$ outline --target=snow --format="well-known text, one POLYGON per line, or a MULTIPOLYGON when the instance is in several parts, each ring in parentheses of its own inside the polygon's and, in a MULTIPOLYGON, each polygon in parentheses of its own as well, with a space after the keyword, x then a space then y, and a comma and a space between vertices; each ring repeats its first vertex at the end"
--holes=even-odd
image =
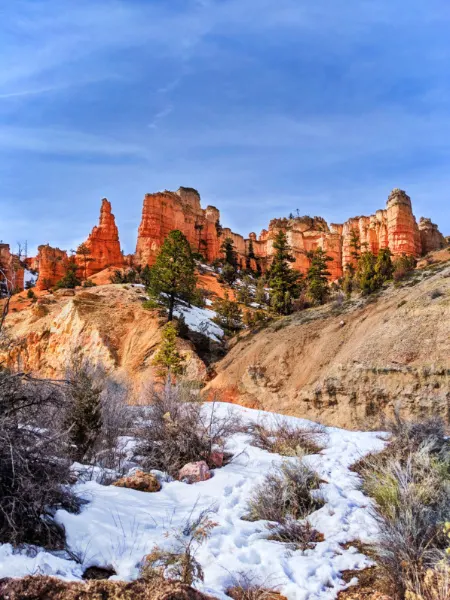
MULTIPOLYGON (((141 560, 155 545, 171 546, 174 530, 183 525, 192 514, 214 506, 217 512, 211 517, 217 524, 208 540, 200 547, 196 556, 204 569, 205 581, 196 587, 222 600, 227 597, 223 591, 233 583, 233 576, 242 571, 249 573, 255 578, 274 586, 289 600, 332 600, 345 585, 340 574, 343 570, 364 568, 371 562, 355 548, 344 549, 341 544, 355 540, 370 542, 376 538, 376 526, 369 513, 370 500, 358 489, 358 476, 348 469, 353 463, 368 452, 381 450, 385 443, 376 432, 352 432, 334 428, 326 428, 326 447, 319 455, 307 456, 303 460, 314 468, 325 483, 321 484, 321 493, 325 499, 325 505, 310 516, 309 520, 326 538, 313 549, 304 552, 288 550, 284 544, 266 540, 265 521, 251 522, 240 519, 246 513, 246 502, 253 489, 272 467, 288 459, 251 446, 249 437, 243 433, 234 435, 229 448, 236 458, 223 468, 215 470, 213 479, 192 485, 174 481, 162 481, 162 491, 150 494, 127 489, 101 485, 94 480, 78 482, 77 491, 88 501, 79 515, 60 510, 56 515, 57 521, 65 526, 69 549, 79 556, 83 564, 41 550, 35 556, 13 551, 10 545, 0 546, 0 577, 42 573, 53 574, 65 579, 79 579, 84 568, 94 565, 113 565, 119 579, 129 580, 137 577, 141 560)), ((214 409, 222 417, 229 411, 237 413, 247 422, 270 422, 276 415, 232 405, 218 403, 214 409)), ((311 422, 291 417, 283 417, 295 424, 309 426, 311 422)), ((204 411, 211 411, 212 404, 204 405, 204 411)))
POLYGON ((188 307, 186 304, 178 302, 174 310, 174 315, 177 317, 183 316, 189 329, 201 333, 214 341, 220 342, 222 337, 224 336, 224 332, 213 320, 216 316, 216 312, 205 308, 201 308, 194 306, 188 307))

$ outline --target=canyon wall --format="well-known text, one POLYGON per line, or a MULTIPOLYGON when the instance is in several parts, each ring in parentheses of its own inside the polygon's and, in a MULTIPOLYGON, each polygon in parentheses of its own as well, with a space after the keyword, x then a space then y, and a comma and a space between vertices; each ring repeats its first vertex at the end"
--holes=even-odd
POLYGON ((78 255, 76 259, 82 271, 86 270, 87 277, 95 274, 110 266, 121 268, 124 264, 124 259, 121 250, 118 229, 115 222, 115 218, 111 211, 111 203, 104 197, 101 206, 99 224, 93 228, 85 244, 91 254, 87 255, 86 265, 82 255, 78 255))
MULTIPOLYGON (((256 258, 250 261, 252 268, 263 271, 267 269, 274 255, 273 241, 280 230, 285 232, 295 260, 293 267, 303 272, 309 267, 307 253, 320 247, 333 259, 328 265, 332 281, 342 276, 346 266, 353 262, 351 241, 357 236, 361 251, 369 250, 376 254, 381 248, 389 248, 394 256, 408 254, 417 257, 445 246, 445 239, 431 220, 422 218, 418 225, 412 210, 411 200, 405 192, 395 188, 388 197, 386 208, 378 210, 373 215, 353 217, 342 224, 328 224, 323 218, 306 216, 275 219, 271 221, 267 230, 262 230, 259 236, 252 232, 247 239, 220 225, 220 211, 212 205, 202 209, 199 193, 194 188, 180 187, 176 192, 166 191, 146 194, 143 201, 142 216, 138 231, 135 255, 124 257, 121 251, 118 231, 108 199, 102 199, 99 224, 94 227, 85 244, 90 252, 86 268, 88 277, 110 266, 121 267, 137 264, 142 266, 153 265, 160 248, 170 231, 177 229, 183 232, 194 251, 203 255, 209 263, 221 257, 221 246, 225 238, 230 237, 233 241, 241 268, 247 266, 250 241, 256 258)), ((38 262, 40 274, 37 289, 46 289, 63 276, 67 256, 66 252, 47 246, 39 246, 38 262)), ((85 267, 83 256, 77 256, 76 260, 81 269, 85 267)))

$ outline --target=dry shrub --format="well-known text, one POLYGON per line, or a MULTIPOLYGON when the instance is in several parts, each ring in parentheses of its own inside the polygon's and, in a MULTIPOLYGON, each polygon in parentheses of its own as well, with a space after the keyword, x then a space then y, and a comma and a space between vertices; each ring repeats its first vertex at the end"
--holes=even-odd
MULTIPOLYGON (((404 598, 407 591, 421 590, 427 572, 435 566, 442 557, 445 546, 445 537, 442 531, 442 525, 450 512, 450 449, 445 436, 445 428, 441 419, 433 418, 421 422, 403 421, 398 414, 392 426, 393 437, 391 443, 379 455, 370 455, 356 464, 356 469, 363 479, 363 490, 375 500, 373 512, 379 527, 379 536, 375 549, 380 571, 396 598, 404 598)), ((423 598, 427 600, 434 598, 429 591, 423 598)))
POLYGON ((277 590, 270 582, 270 577, 263 581, 262 581, 251 572, 247 571, 243 571, 232 576, 232 584, 226 591, 227 595, 234 600, 284 600, 277 590))
POLYGON ((308 549, 313 549, 317 543, 324 540, 324 536, 312 527, 308 520, 305 523, 288 517, 278 524, 270 523, 267 525, 270 535, 268 539, 287 544, 293 550, 300 550, 304 551, 308 549))
POLYGON ((148 581, 140 580, 129 582, 125 582, 104 580, 90 581, 86 583, 76 582, 68 582, 52 577, 42 576, 30 577, 20 579, 6 579, 0 580, 0 598, 7 600, 208 600, 212 599, 196 590, 179 582, 169 582, 161 580, 148 581))
POLYGON ((449 566, 442 562, 433 569, 428 569, 421 581, 417 581, 412 587, 413 589, 407 590, 405 594, 405 600, 448 600, 450 597, 450 571, 449 566))
POLYGON ((180 581, 185 584, 191 585, 198 581, 203 581, 204 575, 202 568, 196 557, 196 553, 201 545, 210 537, 212 530, 217 524, 211 519, 212 509, 205 509, 195 519, 189 518, 181 529, 174 532, 174 542, 170 549, 155 546, 151 553, 145 557, 144 565, 141 570, 141 578, 151 581, 155 579, 165 578, 180 581))
POLYGON ((267 474, 263 482, 255 488, 248 502, 248 511, 244 518, 251 521, 266 520, 283 524, 288 517, 295 520, 304 518, 323 505, 323 499, 318 495, 313 495, 311 491, 319 489, 319 479, 316 473, 302 463, 302 459, 298 459, 294 462, 286 462, 267 474))
POLYGON ((64 402, 64 391, 62 386, 2 370, 0 374, 0 541, 14 544, 31 543, 47 546, 61 546, 64 536, 63 530, 55 524, 52 517, 56 508, 78 509, 78 501, 67 485, 70 480, 70 462, 67 458, 66 432, 55 431, 54 424, 64 402))
POLYGON ((313 426, 303 427, 289 423, 287 420, 281 417, 275 419, 273 427, 269 427, 261 423, 255 424, 251 430, 252 443, 256 446, 272 453, 276 453, 286 456, 297 456, 307 454, 317 454, 323 449, 327 436, 325 428, 317 424, 313 426))
POLYGON ((180 385, 171 383, 169 379, 162 391, 151 390, 152 405, 137 434, 140 440, 137 451, 142 459, 144 467, 148 469, 157 469, 167 473, 176 478, 180 469, 188 463, 204 460, 211 469, 215 467, 212 453, 216 451, 225 452, 228 439, 240 429, 240 419, 230 411, 223 417, 219 417, 216 412, 214 403, 212 402, 209 415, 199 403, 187 402, 183 389, 180 385))

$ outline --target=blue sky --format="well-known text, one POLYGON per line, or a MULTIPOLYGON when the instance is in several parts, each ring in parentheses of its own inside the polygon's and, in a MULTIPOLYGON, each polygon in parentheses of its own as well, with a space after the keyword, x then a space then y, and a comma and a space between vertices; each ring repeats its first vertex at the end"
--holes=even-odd
POLYGON ((0 238, 12 244, 27 239, 31 252, 40 242, 71 248, 84 239, 97 221, 101 197, 111 200, 125 251, 133 252, 144 193, 187 186, 199 189, 203 205, 214 204, 222 211, 222 223, 243 234, 263 229, 271 218, 286 215, 298 208, 301 214, 321 215, 331 222, 342 222, 352 215, 369 214, 383 207, 391 188, 401 187, 411 195, 416 216, 430 216, 446 234, 450 233, 450 34, 450 2, 444 0, 157 0, 17 0, 0 3, 0 238))

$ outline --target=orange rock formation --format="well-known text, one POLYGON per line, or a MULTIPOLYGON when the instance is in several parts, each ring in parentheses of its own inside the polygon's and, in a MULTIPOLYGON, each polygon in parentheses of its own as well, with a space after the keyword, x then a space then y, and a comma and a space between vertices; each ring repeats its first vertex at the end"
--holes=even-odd
MULTIPOLYGON (((86 243, 92 253, 87 268, 88 277, 110 266, 121 267, 135 263, 143 266, 147 264, 152 265, 159 250, 169 232, 175 229, 182 231, 195 251, 199 252, 210 262, 221 257, 221 245, 228 236, 233 240, 241 268, 247 264, 250 242, 256 259, 250 261, 253 268, 258 265, 263 271, 268 267, 274 254, 273 243, 275 237, 280 230, 285 231, 295 259, 293 267, 304 272, 310 266, 306 253, 320 247, 334 260, 328 264, 332 280, 342 277, 346 265, 352 261, 351 250, 352 232, 356 231, 362 251, 366 249, 376 253, 382 248, 390 248, 393 255, 409 254, 418 257, 425 253, 441 248, 446 242, 436 225, 428 219, 421 219, 418 225, 412 211, 411 200, 404 191, 395 188, 390 195, 385 208, 370 216, 353 217, 344 223, 330 225, 321 217, 300 217, 276 219, 271 221, 268 228, 257 237, 255 233, 250 233, 248 239, 220 226, 220 211, 213 206, 201 207, 199 193, 192 188, 180 187, 176 192, 166 191, 145 195, 135 254, 125 258, 121 252, 118 232, 109 201, 103 198, 99 225, 93 229, 86 243)), ((62 276, 62 268, 67 257, 62 251, 41 245, 38 258, 40 275, 37 289, 45 289, 43 281, 53 284, 62 276)), ((76 257, 80 267, 84 262, 82 257, 76 257)))
MULTIPOLYGON (((115 222, 115 218, 111 211, 111 203, 103 197, 100 213, 99 225, 94 227, 85 244, 90 249, 90 254, 86 263, 86 274, 88 277, 97 273, 110 266, 118 267, 122 267, 124 263, 124 259, 121 250, 119 238, 118 229, 115 222)), ((77 262, 84 272, 84 260, 82 256, 77 256, 77 262)))
POLYGON ((49 244, 38 246, 38 253, 37 260, 39 275, 36 285, 36 289, 39 291, 49 289, 55 285, 66 273, 68 258, 67 252, 50 246, 49 244))

